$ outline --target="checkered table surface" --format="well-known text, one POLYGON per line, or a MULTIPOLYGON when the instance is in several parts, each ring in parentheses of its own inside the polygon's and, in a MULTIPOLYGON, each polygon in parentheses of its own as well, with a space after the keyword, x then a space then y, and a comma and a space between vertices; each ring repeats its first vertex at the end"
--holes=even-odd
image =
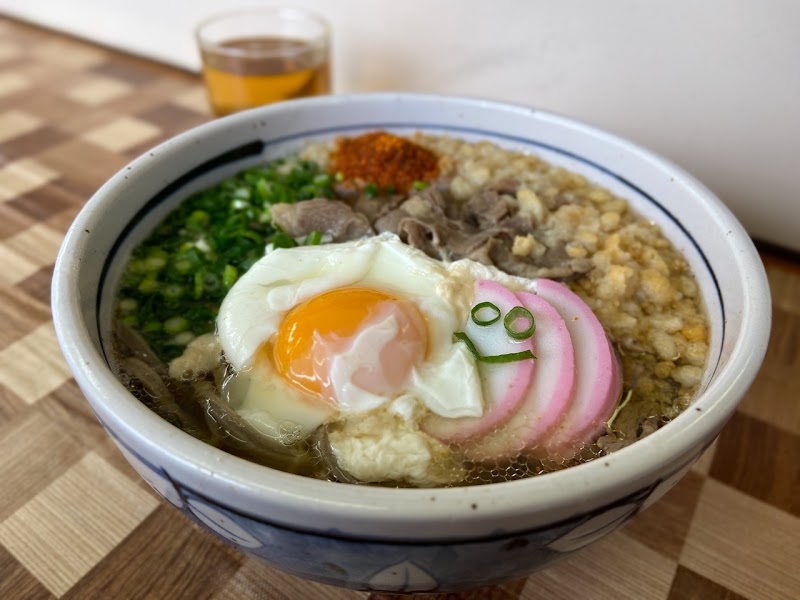
MULTIPOLYGON (((0 17, 0 384, 0 599, 67 598, 286 598, 384 598, 301 581, 245 557, 194 525, 155 496, 128 465, 95 420, 60 355, 51 320, 49 290, 54 260, 65 231, 87 198, 118 169, 154 144, 210 118, 200 80, 195 76, 0 17)), ((800 599, 800 260, 762 251, 772 288, 774 327, 765 365, 756 384, 717 441, 670 494, 617 533, 529 579, 448 598, 557 599, 800 599)))

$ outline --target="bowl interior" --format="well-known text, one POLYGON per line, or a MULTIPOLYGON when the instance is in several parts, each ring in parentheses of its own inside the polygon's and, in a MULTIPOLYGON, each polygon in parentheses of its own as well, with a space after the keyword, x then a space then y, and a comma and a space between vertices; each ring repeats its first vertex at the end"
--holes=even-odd
MULTIPOLYGON (((686 258, 698 280, 711 324, 712 337, 709 346, 709 365, 716 365, 719 360, 725 333, 725 325, 720 284, 703 247, 673 211, 668 198, 649 192, 610 166, 606 166, 581 153, 581 149, 561 146, 535 136, 510 135, 466 126, 437 126, 421 122, 411 124, 372 122, 359 122, 345 125, 304 130, 274 139, 256 139, 214 156, 203 156, 200 163, 185 173, 176 173, 175 179, 152 195, 131 217, 128 223, 115 239, 103 265, 99 290, 97 327, 100 342, 108 359, 112 359, 109 347, 112 305, 119 279, 131 252, 169 212, 188 196, 240 171, 244 168, 298 152, 309 142, 326 142, 338 136, 351 136, 378 129, 411 135, 419 131, 474 141, 487 140, 511 150, 534 154, 550 163, 581 174, 618 196, 624 198, 646 219, 658 223, 663 232, 686 258)), ((714 372, 714 367, 706 370, 700 393, 707 386, 714 372)))
MULTIPOLYGON (((751 242, 731 213, 699 183, 678 167, 626 141, 568 119, 530 109, 477 100, 394 94, 317 98, 257 109, 215 121, 171 140, 139 158, 108 182, 87 205, 69 232, 57 265, 54 285, 57 330, 70 365, 101 420, 132 445, 147 444, 152 452, 170 452, 176 468, 190 478, 202 478, 196 466, 236 484, 243 494, 234 501, 251 508, 279 483, 285 493, 303 498, 291 509, 274 499, 282 520, 305 518, 312 506, 324 518, 334 512, 346 527, 369 529, 370 515, 386 521, 386 506, 402 506, 408 514, 426 514, 425 519, 470 517, 485 530, 498 526, 497 514, 503 514, 509 527, 516 515, 531 515, 531 503, 542 506, 541 516, 527 519, 526 525, 552 518, 544 509, 559 506, 563 515, 587 503, 578 496, 589 484, 594 490, 597 503, 634 488, 647 472, 657 472, 712 440, 754 377, 766 346, 769 327, 769 297, 764 273, 751 242), (629 201, 636 211, 657 224, 689 262, 701 288, 711 326, 709 361, 694 411, 688 411, 651 436, 610 456, 611 472, 597 461, 531 480, 480 487, 510 489, 501 500, 493 491, 439 490, 436 497, 453 499, 431 512, 429 494, 421 490, 347 489, 355 486, 338 486, 331 501, 320 497, 320 482, 280 474, 226 455, 174 430, 134 400, 110 374, 108 346, 112 300, 122 269, 132 248, 183 198, 250 165, 295 152, 310 142, 377 129, 411 134, 419 130, 471 140, 488 139, 503 147, 537 154, 549 162, 580 173, 629 201), (467 497, 491 494, 495 513, 482 521, 469 511, 467 497)), ((394 528, 402 536, 402 518, 394 528)))

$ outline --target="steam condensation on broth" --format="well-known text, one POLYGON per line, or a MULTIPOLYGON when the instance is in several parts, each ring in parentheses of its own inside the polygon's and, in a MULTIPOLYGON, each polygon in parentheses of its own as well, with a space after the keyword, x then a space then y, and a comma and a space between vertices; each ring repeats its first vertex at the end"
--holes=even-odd
MULTIPOLYGON (((526 154, 505 150, 487 142, 470 143, 443 136, 417 135, 407 139, 376 131, 363 137, 308 146, 300 155, 248 170, 188 199, 135 251, 121 282, 117 309, 116 342, 120 377, 135 395, 158 414, 195 437, 244 458, 290 472, 332 481, 400 486, 474 485, 524 478, 568 467, 623 447, 663 426, 686 407, 697 390, 708 353, 708 328, 698 287, 686 262, 654 225, 635 214, 625 201, 576 174, 526 154), (424 361, 411 351, 403 387, 361 387, 391 392, 355 395, 351 412, 324 402, 305 407, 297 384, 275 377, 275 330, 286 316, 279 311, 265 339, 249 339, 260 326, 231 326, 224 320, 218 336, 214 324, 222 302, 239 309, 244 283, 262 271, 250 270, 267 250, 292 247, 319 260, 339 248, 350 258, 368 254, 378 265, 375 287, 406 288, 426 322, 451 323, 438 347, 429 339, 424 361), (577 392, 579 385, 567 377, 574 356, 576 370, 585 373, 585 336, 600 348, 608 336, 613 350, 598 350, 608 379, 606 402, 585 401, 604 422, 585 425, 577 416, 542 427, 538 444, 528 438, 548 413, 531 400, 515 400, 510 415, 488 412, 486 376, 494 369, 535 382, 536 367, 556 369, 577 392), (469 313, 479 304, 489 304, 500 312, 508 292, 512 303, 531 307, 533 355, 538 341, 565 345, 559 357, 515 358, 512 366, 485 366, 483 354, 512 356, 524 341, 499 342, 509 329, 470 348, 465 341, 489 328, 469 313), (436 360, 463 371, 459 381, 477 372, 484 411, 477 416, 474 401, 455 406, 436 396, 436 379, 424 374, 433 348, 444 348, 436 360), (393 269, 391 260, 430 274, 429 300, 410 282, 407 288, 384 276, 393 269), (577 331, 557 313, 565 307, 580 311, 579 305, 590 307, 603 329, 577 331), (266 386, 276 398, 295 399, 265 412, 254 395, 266 386), (397 238, 421 251, 378 260, 397 238), (564 444, 556 432, 558 428, 573 430, 579 442, 564 444), (369 455, 391 456, 376 467, 360 458, 369 455), (537 291, 534 280, 562 282, 545 284, 537 291), (621 381, 613 379, 617 362, 621 368, 621 381), (445 312, 426 314, 432 305, 445 312)), ((378 297, 376 312, 356 317, 350 335, 363 335, 359 319, 375 319, 386 333, 407 322, 404 301, 378 297)), ((324 284, 346 291, 341 305, 319 309, 337 314, 358 302, 348 292, 354 282, 324 284)), ((558 385, 538 383, 553 396, 547 410, 560 410, 558 385)), ((347 272, 340 261, 332 272, 347 272)))

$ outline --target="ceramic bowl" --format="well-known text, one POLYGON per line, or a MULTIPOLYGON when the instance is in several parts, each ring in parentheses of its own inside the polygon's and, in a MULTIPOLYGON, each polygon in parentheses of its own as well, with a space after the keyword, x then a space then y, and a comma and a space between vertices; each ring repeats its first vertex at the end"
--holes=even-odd
POLYGON ((101 423, 137 471, 166 500, 196 522, 234 546, 294 575, 356 589, 399 592, 454 591, 517 579, 612 532, 671 489, 715 438, 752 382, 764 356, 770 327, 769 289, 762 264, 747 234, 723 204, 686 172, 643 148, 582 123, 535 109, 475 99, 400 94, 319 97, 263 107, 207 123, 167 141, 126 166, 91 198, 68 232, 56 264, 53 286, 54 319, 60 344, 77 381, 101 423), (491 485, 442 489, 391 489, 331 483, 295 476, 250 463, 199 442, 150 412, 117 381, 107 359, 111 296, 127 250, 185 196, 255 163, 298 150, 305 142, 380 128, 402 132, 425 131, 492 141, 503 146, 539 154, 547 160, 580 172, 625 198, 645 217, 655 222, 689 260, 699 282, 711 322, 710 359, 699 396, 684 413, 654 434, 602 459, 540 477, 491 485))

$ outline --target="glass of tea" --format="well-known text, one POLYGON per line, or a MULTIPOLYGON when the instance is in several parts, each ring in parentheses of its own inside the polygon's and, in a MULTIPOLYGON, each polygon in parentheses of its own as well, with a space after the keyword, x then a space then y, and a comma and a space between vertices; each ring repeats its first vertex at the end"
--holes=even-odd
POLYGON ((324 18, 297 8, 274 7, 239 11, 212 17, 200 23, 195 31, 202 58, 203 74, 212 108, 217 117, 268 103, 330 92, 330 26, 324 18))

